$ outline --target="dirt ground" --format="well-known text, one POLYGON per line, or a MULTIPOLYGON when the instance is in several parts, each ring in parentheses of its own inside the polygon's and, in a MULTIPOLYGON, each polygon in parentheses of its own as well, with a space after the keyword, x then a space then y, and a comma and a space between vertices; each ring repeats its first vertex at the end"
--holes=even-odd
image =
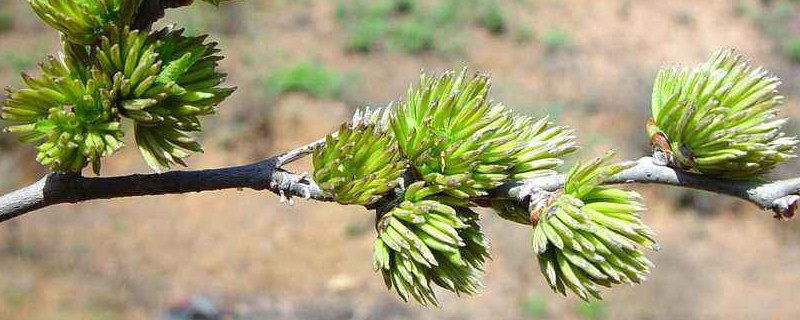
MULTIPOLYGON (((657 266, 644 284, 604 291, 604 301, 587 306, 572 296, 565 298, 548 290, 529 245, 528 230, 485 212, 482 223, 492 242, 492 256, 481 295, 460 298, 441 291, 442 308, 424 308, 400 302, 372 269, 373 214, 362 208, 300 201, 294 206, 282 205, 273 194, 247 190, 102 201, 50 207, 0 226, 0 319, 157 319, 170 304, 188 297, 206 295, 234 319, 327 320, 358 319, 800 319, 800 227, 797 221, 779 222, 748 203, 707 194, 663 188, 637 187, 647 200, 646 223, 656 231, 663 250, 647 254, 657 266)), ((212 34, 227 55, 221 66, 239 91, 220 107, 220 115, 207 119, 202 137, 207 152, 189 159, 190 169, 243 164, 321 138, 346 120, 357 106, 383 106, 399 98, 422 70, 433 72, 464 66, 493 75, 494 98, 521 112, 539 116, 549 114, 557 122, 577 127, 582 150, 574 159, 589 158, 611 148, 632 159, 648 151, 643 125, 648 115, 652 80, 658 67, 673 63, 694 65, 719 47, 735 47, 784 79, 785 115, 800 121, 800 65, 786 57, 782 40, 765 32, 767 1, 547 0, 510 0, 498 2, 511 27, 508 33, 496 37, 469 20, 459 27, 457 53, 431 51, 411 54, 387 46, 365 54, 344 50, 349 34, 336 19, 338 1, 236 1, 218 10, 206 5, 170 12, 165 20, 212 34), (266 89, 265 79, 279 67, 300 61, 311 61, 344 75, 341 95, 317 98, 302 92, 275 94, 266 89), (554 44, 552 30, 569 32, 567 43, 554 44), (532 40, 517 40, 517 30, 531 30, 532 40), (757 13, 742 14, 742 7, 757 13)), ((18 71, 36 72, 33 62, 58 49, 58 36, 39 21, 24 1, 0 2, 0 12, 13 17, 10 29, 0 32, 0 85, 19 85, 18 71)), ((33 161, 32 149, 6 136, 0 139, 0 190, 11 190, 36 180, 45 170, 33 161)), ((104 176, 149 171, 133 146, 104 161, 104 176)), ((771 6, 785 5, 792 19, 800 12, 793 1, 772 1, 771 6)), ((787 38, 797 34, 791 18, 782 28, 787 38)), ((774 175, 791 175, 800 165, 788 164, 774 175)), ((299 171, 309 170, 307 161, 292 166, 299 171)), ((438 1, 421 1, 432 7, 438 1)))

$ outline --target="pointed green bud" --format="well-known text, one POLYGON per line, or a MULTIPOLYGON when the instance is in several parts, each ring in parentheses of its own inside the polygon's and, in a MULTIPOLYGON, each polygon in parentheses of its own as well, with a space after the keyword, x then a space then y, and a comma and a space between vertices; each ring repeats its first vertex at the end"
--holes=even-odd
POLYGON ((760 175, 772 169, 777 164, 794 157, 794 151, 798 141, 796 137, 787 136, 781 131, 786 120, 775 118, 783 98, 777 91, 781 80, 761 68, 754 68, 745 57, 730 49, 715 52, 707 61, 694 68, 683 68, 673 67, 660 70, 655 81, 652 99, 652 118, 648 123, 647 130, 653 146, 655 160, 660 163, 702 174, 737 179, 746 179, 760 175))
POLYGON ((468 78, 465 70, 459 74, 449 72, 436 77, 422 76, 417 88, 409 88, 406 100, 401 103, 391 121, 392 129, 396 136, 401 150, 419 175, 430 184, 445 186, 444 192, 452 196, 466 198, 483 195, 511 179, 521 179, 546 173, 551 175, 552 169, 562 163, 558 158, 575 150, 573 133, 563 127, 554 127, 545 119, 537 121, 525 116, 512 115, 510 110, 499 104, 492 102, 488 96, 491 82, 488 76, 480 75, 468 78))
POLYGON ((217 62, 223 58, 217 55, 216 43, 205 42, 205 36, 193 37, 185 36, 183 30, 177 30, 170 27, 148 33, 123 27, 110 26, 101 41, 96 54, 98 67, 107 79, 112 79, 121 100, 120 116, 133 120, 136 140, 143 157, 150 167, 158 171, 168 170, 174 164, 184 165, 182 160, 201 149, 197 142, 186 143, 181 141, 191 140, 189 132, 201 130, 200 116, 216 114, 216 106, 231 94, 235 89, 219 87, 225 76, 217 71, 217 62))
POLYGON ((337 132, 328 136, 324 145, 315 149, 312 161, 314 169, 313 176, 315 180, 326 193, 338 202, 344 204, 371 205, 383 195, 399 185, 402 181, 402 176, 407 168, 407 164, 401 157, 395 140, 388 130, 388 116, 392 111, 378 109, 373 111, 366 109, 363 113, 359 110, 355 113, 352 122, 342 125, 337 132))
POLYGON ((423 305, 438 305, 438 300, 433 290, 433 284, 457 294, 475 294, 482 286, 480 280, 488 254, 488 241, 481 231, 477 221, 477 213, 462 207, 451 207, 435 200, 423 200, 418 202, 405 201, 381 217, 377 223, 378 235, 374 245, 373 260, 376 270, 380 270, 389 289, 394 289, 403 300, 407 301, 412 298, 423 305))
POLYGON ((64 34, 69 42, 82 45, 94 45, 107 25, 114 24, 127 26, 132 23, 140 5, 143 0, 28 0, 35 13, 46 23, 64 34))
POLYGON ((654 239, 654 233, 642 223, 638 214, 646 209, 635 192, 601 186, 602 181, 627 168, 631 164, 605 165, 612 153, 603 157, 584 165, 578 164, 570 171, 562 194, 546 199, 547 203, 531 212, 529 221, 534 224, 531 233, 531 243, 539 261, 542 273, 553 290, 564 294, 567 288, 585 301, 594 298, 600 299, 599 286, 607 287, 622 283, 639 283, 645 279, 653 265, 642 253, 639 248, 643 247, 658 250, 659 246, 654 239))
POLYGON ((71 60, 76 56, 72 54, 62 54, 57 57, 49 57, 47 61, 41 64, 41 75, 34 77, 23 75, 23 79, 27 87, 22 89, 9 89, 9 97, 3 104, 1 118, 12 124, 5 129, 9 132, 19 134, 21 141, 38 144, 36 160, 52 170, 78 172, 91 163, 95 173, 99 173, 102 157, 111 155, 123 146, 122 138, 124 134, 119 122, 119 116, 113 106, 114 95, 106 82, 101 79, 94 79, 95 72, 91 72, 81 67, 82 63, 71 60))

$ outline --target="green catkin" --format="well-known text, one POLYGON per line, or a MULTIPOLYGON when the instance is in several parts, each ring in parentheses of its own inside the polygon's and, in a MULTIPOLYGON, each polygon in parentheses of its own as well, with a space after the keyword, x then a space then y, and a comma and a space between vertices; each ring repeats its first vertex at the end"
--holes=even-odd
POLYGON ((124 146, 122 120, 133 122, 135 140, 146 162, 156 171, 166 170, 173 164, 184 164, 183 160, 193 152, 202 152, 202 147, 187 134, 201 130, 200 117, 214 114, 216 106, 231 94, 234 89, 220 87, 225 75, 216 71, 218 61, 222 59, 215 43, 205 41, 205 36, 195 37, 185 36, 182 30, 167 28, 152 32, 129 30, 142 0, 28 0, 34 11, 48 24, 62 33, 63 52, 41 64, 41 74, 34 77, 23 74, 23 81, 27 87, 9 90, 0 117, 9 123, 5 130, 19 135, 21 141, 37 144, 37 160, 52 170, 78 172, 90 164, 97 174, 100 170, 102 157, 110 155, 124 146))
POLYGON ((216 113, 216 106, 233 92, 235 88, 223 88, 219 86, 224 80, 225 75, 217 72, 217 61, 221 59, 217 54, 216 43, 205 42, 205 36, 192 37, 184 35, 184 31, 170 27, 148 33, 140 31, 132 31, 126 27, 118 27, 111 25, 101 39, 100 49, 97 53, 99 68, 108 81, 114 83, 114 88, 119 94, 122 107, 120 111, 121 116, 134 121, 134 129, 143 157, 150 167, 158 171, 169 169, 174 164, 183 164, 183 160, 193 152, 202 152, 201 146, 190 137, 189 133, 201 130, 200 117, 216 113))
POLYGON ((562 161, 558 158, 576 150, 571 130, 564 127, 553 127, 545 118, 537 121, 525 116, 514 115, 502 105, 492 102, 488 97, 490 82, 488 76, 478 75, 468 79, 465 69, 459 74, 449 72, 437 77, 422 76, 418 87, 409 89, 406 101, 400 103, 391 122, 392 129, 399 143, 399 149, 417 173, 430 185, 444 185, 443 192, 453 197, 464 198, 480 196, 512 179, 516 180, 537 175, 560 165, 562 161))
POLYGON ((100 158, 111 155, 123 146, 124 133, 120 125, 119 111, 112 107, 116 98, 116 93, 107 82, 89 77, 96 72, 73 60, 73 56, 63 54, 56 57, 49 57, 46 62, 40 64, 41 74, 35 77, 23 74, 27 89, 8 89, 8 99, 3 103, 1 118, 10 124, 4 131, 19 135, 20 140, 37 145, 37 161, 55 171, 78 172, 91 163, 95 173, 99 173, 101 168, 100 158))
POLYGON ((718 50, 705 62, 694 68, 683 68, 673 67, 660 70, 656 78, 652 98, 652 118, 648 125, 648 130, 657 159, 664 164, 707 175, 735 179, 749 179, 769 171, 778 164, 792 158, 798 141, 796 137, 787 136, 781 130, 786 119, 775 118, 779 107, 783 100, 777 89, 781 81, 760 68, 753 68, 745 57, 730 49, 718 50))
POLYGON ((371 205, 383 195, 399 185, 407 166, 397 149, 394 137, 388 130, 388 116, 391 110, 378 110, 372 111, 368 109, 363 113, 357 112, 352 122, 342 125, 337 133, 327 136, 325 145, 315 149, 312 158, 314 169, 312 176, 322 189, 337 202, 345 204, 371 205))
POLYGON ((630 164, 607 165, 610 154, 584 165, 577 164, 569 173, 562 195, 556 198, 543 210, 539 219, 531 231, 531 243, 542 267, 543 275, 553 290, 564 293, 564 286, 582 299, 600 298, 599 286, 607 287, 626 282, 636 283, 644 279, 652 265, 637 248, 645 247, 657 250, 658 246, 653 238, 654 233, 638 219, 637 213, 644 210, 644 205, 639 202, 641 198, 633 192, 599 185, 601 181, 627 168, 630 164))
POLYGON ((63 34, 68 42, 80 45, 93 45, 108 25, 113 24, 128 26, 133 22, 136 13, 143 0, 27 0, 36 14, 46 23, 63 34))
POLYGON ((378 219, 378 236, 375 241, 373 253, 373 262, 376 270, 380 270, 389 289, 393 288, 405 302, 412 298, 423 305, 438 305, 438 300, 432 288, 432 284, 457 294, 475 294, 482 286, 480 280, 488 254, 488 242, 477 223, 477 214, 466 207, 452 207, 444 204, 438 200, 409 200, 420 198, 412 191, 425 188, 408 188, 404 201, 378 219))

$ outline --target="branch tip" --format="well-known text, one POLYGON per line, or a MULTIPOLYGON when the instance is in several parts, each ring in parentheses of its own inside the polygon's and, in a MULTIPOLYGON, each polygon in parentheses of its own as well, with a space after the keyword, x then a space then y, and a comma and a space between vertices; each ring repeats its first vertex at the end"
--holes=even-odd
POLYGON ((773 201, 771 210, 775 212, 774 218, 782 221, 786 221, 791 219, 794 215, 797 209, 798 203, 800 200, 800 196, 794 194, 781 197, 773 201))

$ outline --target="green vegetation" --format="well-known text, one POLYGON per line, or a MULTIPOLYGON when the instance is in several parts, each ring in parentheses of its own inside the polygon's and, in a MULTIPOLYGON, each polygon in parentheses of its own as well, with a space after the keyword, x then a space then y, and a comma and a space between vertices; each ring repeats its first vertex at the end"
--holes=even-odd
POLYGON ((455 24, 460 21, 467 19, 468 17, 466 13, 468 7, 474 7, 475 1, 441 0, 431 10, 430 15, 437 25, 444 26, 450 26, 455 24))
POLYGON ((800 38, 794 38, 787 41, 783 44, 783 49, 785 56, 795 63, 800 63, 800 38))
POLYGON ((603 303, 598 301, 592 302, 580 302, 575 305, 575 312, 583 318, 585 319, 596 320, 606 319, 608 315, 607 307, 603 303))
POLYGON ((502 11, 499 6, 496 2, 489 2, 482 11, 479 16, 478 20, 480 25, 492 34, 496 35, 500 35, 506 33, 506 21, 502 11))
POLYGON ((753 20, 755 23, 764 34, 780 45, 783 53, 786 58, 796 63, 800 63, 800 33, 794 25, 796 19, 793 19, 800 10, 797 1, 778 1, 769 6, 763 7, 750 7, 747 2, 741 0, 736 2, 734 9, 734 15, 747 17, 753 20))
POLYGON ((534 39, 534 33, 532 29, 528 27, 524 26, 521 26, 514 29, 514 40, 519 44, 523 44, 528 43, 534 39))
POLYGON ((338 22, 347 33, 345 47, 348 51, 366 53, 387 47, 413 54, 431 51, 447 54, 459 52, 460 42, 458 38, 465 26, 474 23, 495 35, 505 34, 508 29, 508 22, 497 2, 493 1, 483 3, 473 0, 442 0, 425 6, 413 0, 382 0, 376 1, 354 0, 341 0, 337 5, 335 13, 338 22))
POLYGON ((404 51, 410 53, 418 53, 430 50, 434 48, 435 43, 434 26, 425 20, 421 19, 414 19, 402 22, 394 31, 392 35, 394 44, 404 51))
POLYGON ((347 38, 345 46, 348 51, 366 53, 374 51, 382 47, 387 39, 395 47, 410 53, 417 53, 433 49, 434 43, 434 27, 416 14, 418 6, 414 0, 385 0, 379 1, 343 0, 337 4, 336 14, 337 20, 347 32, 347 38))
POLYGON ((22 83, 22 79, 17 76, 21 73, 33 69, 37 61, 36 58, 40 56, 38 54, 40 50, 36 49, 37 54, 21 53, 10 51, 4 51, 0 52, 0 72, 7 71, 9 76, 5 80, 7 85, 16 86, 22 83))
POLYGON ((753 15, 753 11, 748 5, 746 1, 747 0, 737 0, 734 6, 734 16, 739 17, 744 16, 753 15))
POLYGON ((8 284, 8 287, 4 288, 0 293, 2 293, 2 300, 3 304, 12 309, 17 308, 22 305, 23 305, 27 298, 28 298, 23 290, 13 285, 8 284))
POLYGON ((388 30, 386 17, 393 11, 394 4, 390 1, 367 2, 360 0, 352 0, 345 2, 341 2, 337 5, 336 12, 337 21, 344 26, 348 34, 346 45, 346 49, 350 51, 361 52, 369 52, 377 49, 380 41, 388 30))
POLYGON ((9 51, 0 53, 0 71, 7 68, 14 74, 18 74, 23 71, 31 69, 35 65, 36 61, 35 56, 30 54, 24 53, 18 53, 9 51))
POLYGON ((417 4, 415 0, 395 0, 394 3, 394 7, 393 7, 395 11, 401 13, 405 13, 413 11, 417 6, 417 4))
POLYGON ((560 29, 548 29, 541 37, 541 41, 546 47, 549 52, 555 52, 561 50, 567 46, 571 43, 571 35, 567 31, 560 29))
POLYGON ((0 11, 0 33, 2 33, 11 30, 13 26, 13 17, 11 13, 6 11, 0 11))
POLYGON ((773 6, 767 7, 761 10, 754 9, 749 11, 759 28, 767 35, 776 39, 784 39, 787 35, 789 28, 788 24, 791 22, 795 5, 785 2, 778 2, 773 6))
POLYGON ((387 28, 386 23, 381 19, 366 19, 357 22, 350 32, 346 44, 346 49, 350 51, 366 53, 375 50, 380 40, 384 35, 387 28))
POLYGON ((536 292, 531 292, 524 298, 521 304, 521 311, 525 319, 536 319, 545 317, 549 314, 547 302, 544 296, 536 292))
POLYGON ((341 92, 344 76, 337 72, 330 70, 315 62, 305 61, 278 68, 267 77, 267 85, 270 91, 278 95, 289 92, 303 92, 315 97, 319 97, 334 98, 339 96, 341 92))

